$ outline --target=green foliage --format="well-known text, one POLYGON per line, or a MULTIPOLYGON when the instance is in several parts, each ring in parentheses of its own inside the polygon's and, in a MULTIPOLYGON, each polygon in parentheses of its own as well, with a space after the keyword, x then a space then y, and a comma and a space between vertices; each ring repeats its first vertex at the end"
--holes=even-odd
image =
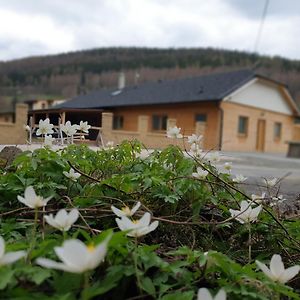
POLYGON ((264 206, 270 213, 262 212, 257 223, 251 224, 252 236, 252 261, 248 261, 249 240, 247 226, 229 218, 229 208, 238 208, 238 202, 247 197, 234 186, 228 174, 220 173, 216 167, 206 162, 188 157, 179 147, 171 146, 162 151, 155 151, 145 158, 141 155, 142 145, 136 141, 123 143, 118 147, 107 150, 92 151, 85 145, 72 145, 56 152, 48 148, 43 148, 30 152, 23 152, 8 169, 3 170, 0 179, 0 234, 6 241, 6 251, 29 250, 31 243, 34 212, 17 202, 17 196, 23 194, 26 187, 32 185, 39 196, 53 196, 45 209, 38 212, 39 222, 35 245, 27 259, 21 259, 12 265, 2 266, 0 257, 0 299, 57 299, 61 300, 86 299, 125 299, 137 297, 141 299, 195 299, 199 287, 207 287, 215 294, 221 287, 226 291, 229 299, 262 299, 299 299, 300 283, 297 278, 286 285, 275 283, 256 268, 255 260, 268 261, 275 252, 282 255, 285 265, 299 264, 299 231, 300 221, 296 219, 287 221, 278 219, 270 206, 264 206), (139 200, 144 206, 135 214, 140 218, 144 212, 150 210, 160 223, 155 231, 139 239, 138 243, 124 233, 114 229, 105 261, 95 270, 88 273, 88 286, 83 275, 42 268, 35 263, 35 258, 42 257, 58 260, 53 249, 61 245, 64 239, 77 238, 88 244, 98 244, 111 234, 116 225, 110 206, 121 207, 125 204, 131 207, 139 200), (81 217, 69 232, 63 235, 43 222, 43 215, 56 212, 59 208, 71 208, 75 206, 80 209, 81 217), (71 166, 82 174, 76 183, 63 175, 71 166), (195 179, 191 174, 200 166, 210 171, 205 180, 195 179))

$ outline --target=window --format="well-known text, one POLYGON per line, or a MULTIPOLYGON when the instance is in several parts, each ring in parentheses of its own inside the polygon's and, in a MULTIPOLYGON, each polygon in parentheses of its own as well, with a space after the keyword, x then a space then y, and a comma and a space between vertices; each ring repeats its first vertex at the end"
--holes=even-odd
POLYGON ((195 121, 198 122, 206 122, 207 120, 207 115, 205 114, 196 114, 195 117, 195 121))
POLYGON ((238 134, 243 135, 247 135, 248 131, 248 119, 249 121, 248 117, 240 116, 239 115, 238 124, 238 134))
POLYGON ((167 119, 168 119, 167 115, 153 115, 152 118, 152 130, 166 130, 167 128, 167 119))
POLYGON ((300 124, 300 117, 295 117, 294 122, 296 124, 300 124))
POLYGON ((113 129, 115 130, 124 128, 123 127, 124 120, 123 116, 119 115, 114 115, 113 118, 113 129))
POLYGON ((275 122, 274 125, 274 139, 277 140, 281 139, 282 125, 281 123, 277 122, 275 122))

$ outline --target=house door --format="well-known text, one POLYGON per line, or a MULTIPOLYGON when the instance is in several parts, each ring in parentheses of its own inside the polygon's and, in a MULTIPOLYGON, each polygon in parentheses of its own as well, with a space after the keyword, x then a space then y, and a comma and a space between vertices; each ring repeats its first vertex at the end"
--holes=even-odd
POLYGON ((257 132, 256 149, 257 151, 264 152, 265 144, 265 139, 266 121, 264 120, 258 120, 257 127, 257 132))

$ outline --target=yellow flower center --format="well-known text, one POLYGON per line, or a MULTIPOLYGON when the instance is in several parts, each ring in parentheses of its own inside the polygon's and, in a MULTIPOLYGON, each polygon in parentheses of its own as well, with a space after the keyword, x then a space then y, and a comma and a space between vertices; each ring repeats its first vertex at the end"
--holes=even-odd
POLYGON ((131 211, 129 207, 127 206, 126 206, 121 209, 128 217, 131 213, 131 211))
POLYGON ((95 250, 95 246, 93 244, 89 244, 87 247, 88 252, 94 252, 95 250))
POLYGON ((132 223, 134 224, 138 224, 139 222, 139 220, 133 220, 132 223))

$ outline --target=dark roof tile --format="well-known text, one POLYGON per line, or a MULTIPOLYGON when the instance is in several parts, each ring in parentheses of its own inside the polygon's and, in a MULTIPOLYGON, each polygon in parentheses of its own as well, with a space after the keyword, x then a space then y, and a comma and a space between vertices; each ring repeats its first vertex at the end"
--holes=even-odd
POLYGON ((196 77, 173 80, 152 82, 141 84, 137 86, 130 86, 126 87, 119 92, 115 89, 105 89, 91 92, 87 94, 75 97, 68 101, 55 107, 56 108, 104 108, 126 106, 164 104, 169 104, 187 102, 210 101, 215 101, 220 100, 256 76, 254 72, 250 70, 241 70, 232 72, 213 74, 196 77))

